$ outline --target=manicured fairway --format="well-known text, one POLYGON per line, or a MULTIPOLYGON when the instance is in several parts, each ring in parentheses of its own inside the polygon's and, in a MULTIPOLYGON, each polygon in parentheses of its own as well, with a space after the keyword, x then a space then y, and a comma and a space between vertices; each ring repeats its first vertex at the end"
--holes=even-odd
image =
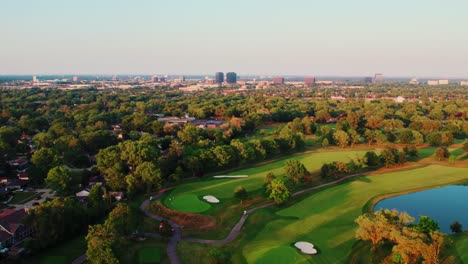
MULTIPOLYGON (((304 262, 303 258, 312 263, 346 263, 350 251, 354 242, 355 223, 354 219, 362 213, 362 208, 371 198, 384 194, 446 184, 468 178, 468 169, 432 165, 426 167, 410 170, 358 178, 348 182, 322 190, 287 208, 277 212, 278 218, 265 224, 263 229, 246 241, 242 241, 243 246, 242 253, 248 263, 270 263, 278 257, 278 249, 287 252, 284 256, 282 263, 300 263, 304 262), (291 253, 283 247, 290 247, 294 250, 290 244, 297 241, 307 241, 313 243, 319 251, 318 255, 310 256, 298 253, 291 253)), ((258 230, 249 230, 248 223, 243 232, 254 232, 258 230)))
POLYGON ((196 195, 192 194, 185 194, 183 195, 178 195, 171 198, 172 196, 168 197, 167 201, 167 205, 176 210, 187 212, 196 213, 203 212, 207 210, 211 207, 208 203, 200 200, 196 195))
POLYGON ((160 263, 161 259, 161 248, 157 247, 147 247, 145 248, 141 248, 138 252, 138 263, 143 264, 153 264, 160 263))
MULTIPOLYGON (((361 149, 360 151, 344 151, 322 152, 317 152, 299 155, 279 160, 255 167, 240 170, 229 173, 229 175, 248 175, 248 178, 234 179, 213 179, 198 181, 178 186, 164 199, 164 204, 170 208, 177 210, 189 212, 194 212, 181 209, 186 208, 190 209, 190 207, 180 206, 177 203, 169 201, 169 197, 174 197, 173 200, 178 201, 180 196, 191 194, 199 201, 198 197, 202 197, 205 195, 212 195, 220 199, 228 199, 233 197, 234 189, 238 186, 242 185, 250 192, 258 190, 262 188, 264 179, 268 172, 272 172, 278 175, 284 175, 283 168, 287 159, 296 159, 303 163, 309 171, 313 172, 319 170, 323 163, 340 160, 341 161, 348 161, 352 158, 364 155, 366 151, 361 149)), ((189 203, 188 200, 180 204, 189 203)), ((182 200, 187 200, 187 196, 182 200)))

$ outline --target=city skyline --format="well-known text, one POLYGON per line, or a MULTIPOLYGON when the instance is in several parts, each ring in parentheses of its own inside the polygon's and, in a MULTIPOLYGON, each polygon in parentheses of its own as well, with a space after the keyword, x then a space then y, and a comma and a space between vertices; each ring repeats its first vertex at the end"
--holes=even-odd
POLYGON ((208 0, 203 2, 191 0, 170 2, 148 1, 139 1, 138 5, 127 1, 112 1, 104 0, 97 3, 87 0, 73 3, 54 0, 40 1, 27 0, 3 2, 0 14, 0 34, 6 37, 0 50, 0 75, 33 74, 37 75, 90 74, 132 74, 209 75, 221 69, 227 69, 242 75, 274 75, 353 76, 371 76, 382 71, 386 77, 449 78, 468 78, 468 31, 465 26, 468 21, 463 11, 468 7, 468 3, 461 1, 453 1, 449 4, 434 0, 408 2, 400 0, 384 3, 368 0, 360 0, 350 3, 335 0, 327 3, 300 0, 288 5, 281 1, 251 1, 241 0, 234 3, 208 0))

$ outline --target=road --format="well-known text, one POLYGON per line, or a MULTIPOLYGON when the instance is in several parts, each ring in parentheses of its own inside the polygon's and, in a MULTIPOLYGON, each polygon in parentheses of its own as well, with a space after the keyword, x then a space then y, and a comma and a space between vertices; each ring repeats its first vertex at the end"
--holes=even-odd
POLYGON ((37 189, 33 192, 44 193, 40 196, 42 197, 38 200, 34 199, 30 201, 23 204, 20 204, 10 205, 15 207, 15 209, 33 208, 33 203, 40 203, 44 202, 47 198, 51 199, 55 196, 51 193, 54 192, 50 189, 37 189))

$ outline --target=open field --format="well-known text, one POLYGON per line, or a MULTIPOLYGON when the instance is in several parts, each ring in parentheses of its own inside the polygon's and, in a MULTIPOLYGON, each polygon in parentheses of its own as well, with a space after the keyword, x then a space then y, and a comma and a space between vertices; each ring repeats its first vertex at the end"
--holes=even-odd
POLYGON ((287 208, 275 212, 276 219, 272 219, 259 225, 254 224, 255 218, 249 219, 244 232, 252 234, 244 236, 241 243, 243 249, 239 254, 243 255, 248 263, 270 263, 274 259, 278 258, 279 250, 290 258, 284 263, 300 263, 304 262, 321 263, 346 263, 354 241, 354 233, 356 226, 353 220, 361 214, 363 206, 373 197, 388 193, 438 186, 466 179, 467 168, 458 168, 432 165, 426 167, 404 171, 394 172, 378 175, 363 177, 332 187, 323 190, 309 196, 287 208), (319 249, 319 254, 315 256, 309 256, 301 254, 290 245, 298 241, 310 241, 319 249))
MULTIPOLYGON (((289 159, 296 159, 303 163, 310 172, 317 172, 324 163, 338 160, 343 161, 349 161, 350 159, 360 155, 364 155, 365 150, 351 151, 344 151, 316 152, 292 156, 284 158, 257 166, 232 172, 228 175, 248 175, 248 178, 230 179, 215 179, 201 180, 181 185, 175 188, 169 195, 164 197, 163 202, 165 205, 172 209, 184 211, 168 199, 173 196, 174 201, 177 201, 179 196, 186 195, 192 195, 193 199, 199 200, 200 202, 208 204, 200 199, 205 195, 213 195, 222 201, 219 205, 213 205, 213 207, 218 207, 223 205, 223 199, 229 199, 233 198, 233 192, 236 187, 241 185, 245 187, 248 192, 252 192, 261 190, 265 176, 270 172, 274 173, 278 176, 284 174, 283 169, 285 162, 289 159)), ((185 200, 183 204, 188 203, 185 200)), ((196 200, 194 203, 198 203, 196 200)))

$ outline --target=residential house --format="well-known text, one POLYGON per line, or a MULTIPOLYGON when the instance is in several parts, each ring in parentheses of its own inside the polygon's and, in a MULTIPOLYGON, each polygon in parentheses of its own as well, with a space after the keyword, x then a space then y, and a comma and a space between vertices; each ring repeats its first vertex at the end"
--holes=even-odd
POLYGON ((8 209, 0 212, 0 245, 2 248, 11 246, 15 244, 24 240, 32 235, 33 231, 32 227, 29 226, 22 223, 22 221, 26 215, 26 211, 22 209, 18 210, 12 209, 14 210, 8 209))

